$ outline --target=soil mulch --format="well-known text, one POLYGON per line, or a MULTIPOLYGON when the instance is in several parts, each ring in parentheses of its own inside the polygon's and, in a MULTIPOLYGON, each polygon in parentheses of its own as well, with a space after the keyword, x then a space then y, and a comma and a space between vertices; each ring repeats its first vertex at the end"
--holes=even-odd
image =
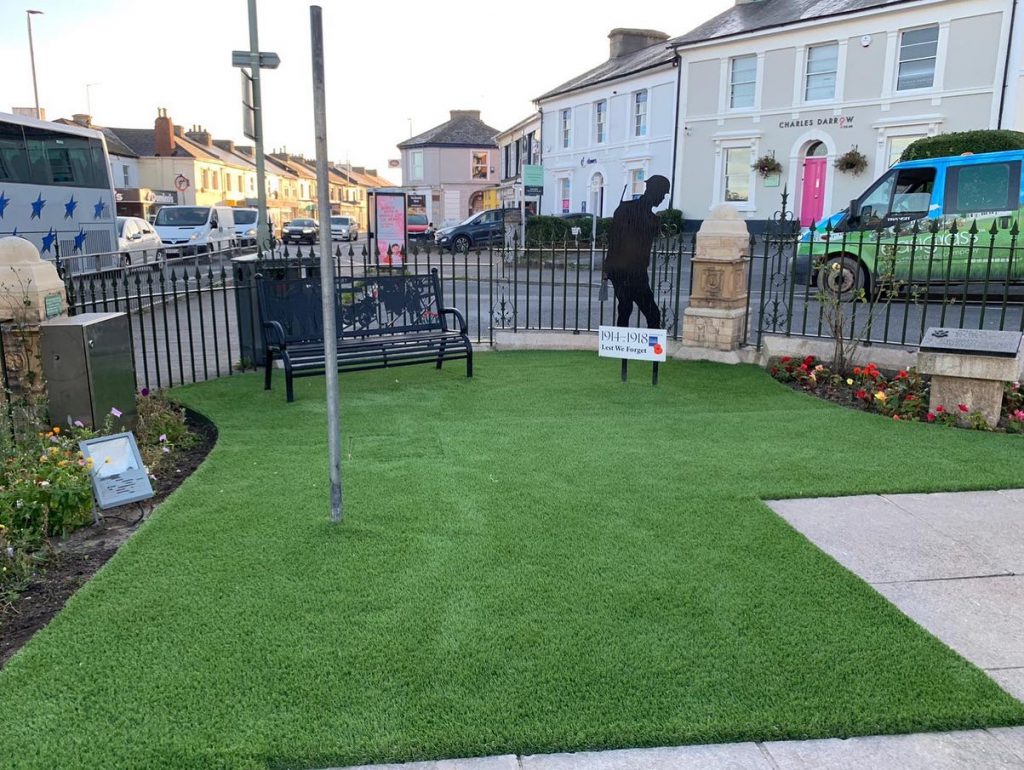
MULTIPOLYGON (((136 506, 126 506, 105 512, 99 523, 82 528, 64 539, 51 541, 49 554, 39 569, 15 600, 6 606, 0 605, 0 667, 40 629, 46 625, 63 607, 72 594, 93 576, 142 523, 136 506)), ((154 483, 155 497, 145 503, 148 516, 152 509, 178 487, 204 460, 217 440, 217 428, 202 415, 186 409, 186 424, 198 440, 194 445, 177 453, 173 467, 161 473, 154 483)))

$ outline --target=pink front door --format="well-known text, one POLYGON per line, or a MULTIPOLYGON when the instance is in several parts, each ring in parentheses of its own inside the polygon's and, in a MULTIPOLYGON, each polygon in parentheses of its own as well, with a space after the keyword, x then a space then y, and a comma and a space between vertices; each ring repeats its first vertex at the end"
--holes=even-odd
POLYGON ((800 213, 800 224, 804 227, 812 226, 822 217, 824 205, 824 194, 827 157, 807 157, 804 162, 803 186, 800 213))

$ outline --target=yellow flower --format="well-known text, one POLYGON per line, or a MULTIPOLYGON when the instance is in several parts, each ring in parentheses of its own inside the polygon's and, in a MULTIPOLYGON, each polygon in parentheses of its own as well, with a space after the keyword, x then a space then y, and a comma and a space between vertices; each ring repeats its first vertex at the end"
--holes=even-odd
POLYGON ((48 451, 52 455, 59 453, 57 452, 59 451, 57 447, 50 447, 48 451))
POLYGON ((848 386, 852 386, 854 384, 854 380, 851 378, 847 378, 846 383, 848 386))
POLYGON ((887 398, 887 394, 883 391, 879 391, 875 393, 875 399, 881 402, 885 402, 887 398))
POLYGON ((61 430, 59 426, 54 426, 52 430, 53 434, 58 434, 62 431, 61 430))

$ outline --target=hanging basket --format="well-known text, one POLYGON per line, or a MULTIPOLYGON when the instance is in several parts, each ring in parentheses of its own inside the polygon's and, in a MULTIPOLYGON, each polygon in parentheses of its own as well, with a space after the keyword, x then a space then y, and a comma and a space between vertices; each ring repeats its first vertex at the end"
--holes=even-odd
POLYGON ((766 178, 774 174, 779 174, 782 170, 782 164, 772 155, 768 154, 760 157, 752 164, 752 168, 757 171, 762 178, 766 178))
POLYGON ((864 171, 868 165, 867 157, 855 147, 835 159, 834 165, 840 172, 858 175, 864 171))

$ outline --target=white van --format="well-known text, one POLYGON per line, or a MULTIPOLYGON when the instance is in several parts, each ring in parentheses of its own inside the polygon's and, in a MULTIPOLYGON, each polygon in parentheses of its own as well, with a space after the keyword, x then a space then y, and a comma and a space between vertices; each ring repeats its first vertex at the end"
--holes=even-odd
POLYGON ((162 207, 158 212, 154 221, 154 226, 161 238, 168 256, 187 256, 229 248, 235 239, 235 226, 232 208, 223 206, 190 206, 174 205, 162 207))

